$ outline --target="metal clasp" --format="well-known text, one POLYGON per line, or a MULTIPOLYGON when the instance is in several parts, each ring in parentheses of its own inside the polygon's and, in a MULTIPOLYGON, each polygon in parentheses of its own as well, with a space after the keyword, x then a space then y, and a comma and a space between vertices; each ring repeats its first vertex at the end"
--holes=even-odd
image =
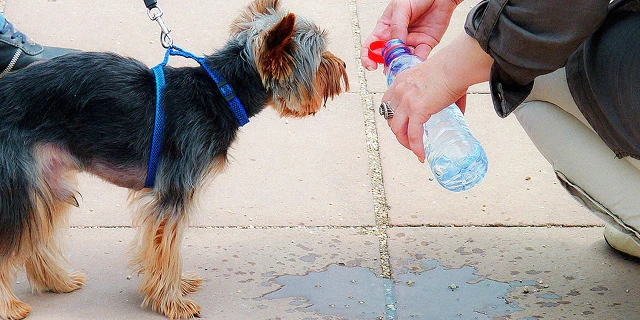
POLYGON ((173 46, 173 39, 170 34, 171 31, 164 22, 162 18, 163 12, 159 7, 155 6, 148 9, 148 16, 152 21, 156 21, 159 25, 161 29, 161 34, 160 38, 162 46, 166 48, 173 46))

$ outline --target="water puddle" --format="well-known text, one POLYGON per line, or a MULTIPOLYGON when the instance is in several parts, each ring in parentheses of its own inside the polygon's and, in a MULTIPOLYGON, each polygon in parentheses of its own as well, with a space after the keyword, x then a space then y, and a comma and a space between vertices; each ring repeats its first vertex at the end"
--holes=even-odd
POLYGON ((372 270, 366 268, 331 265, 323 272, 312 272, 302 276, 293 276, 287 275, 278 277, 273 281, 282 287, 277 290, 267 294, 262 299, 296 299, 291 303, 292 310, 350 319, 492 319, 506 317, 515 312, 522 310, 515 302, 506 300, 507 296, 515 288, 535 284, 535 281, 528 281, 507 283, 490 280, 476 274, 477 270, 471 267, 464 267, 457 269, 447 269, 434 260, 420 261, 422 271, 416 273, 410 272, 396 275, 394 279, 379 278, 372 270))
POLYGON ((281 288, 264 296, 268 299, 277 299, 294 297, 301 298, 305 306, 303 311, 308 311, 352 319, 374 319, 385 314, 385 297, 384 282, 391 282, 391 280, 377 277, 370 269, 357 267, 350 267, 331 265, 323 272, 313 272, 303 276, 279 276, 275 281, 281 288))

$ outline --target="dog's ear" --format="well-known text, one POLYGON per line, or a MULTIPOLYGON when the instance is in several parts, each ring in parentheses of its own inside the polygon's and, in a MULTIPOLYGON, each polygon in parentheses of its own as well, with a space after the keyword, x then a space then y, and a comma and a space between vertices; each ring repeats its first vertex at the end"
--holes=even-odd
POLYGON ((294 46, 292 35, 294 34, 296 17, 294 13, 289 13, 284 17, 266 33, 262 41, 257 62, 259 71, 263 79, 267 78, 276 79, 285 79, 292 72, 292 68, 294 63, 292 53, 294 46))
POLYGON ((239 17, 235 19, 231 25, 231 32, 233 36, 243 31, 254 21, 256 16, 262 15, 266 15, 271 13, 279 11, 280 7, 279 0, 256 0, 248 5, 245 10, 241 12, 239 17))
POLYGON ((274 12, 279 10, 279 0, 257 0, 255 1, 249 5, 249 9, 255 12, 262 14, 267 14, 271 8, 274 12))

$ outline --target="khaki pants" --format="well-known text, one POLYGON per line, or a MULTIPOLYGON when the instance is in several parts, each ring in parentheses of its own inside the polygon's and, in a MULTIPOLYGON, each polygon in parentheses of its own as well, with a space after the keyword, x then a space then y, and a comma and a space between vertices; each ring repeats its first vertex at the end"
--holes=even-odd
POLYGON ((580 112, 570 94, 564 68, 553 73, 539 77, 535 81, 533 91, 523 104, 513 112, 537 148, 552 166, 561 183, 573 197, 594 213, 619 230, 632 235, 635 241, 640 245, 640 161, 631 158, 617 159, 614 154, 597 135, 580 112))

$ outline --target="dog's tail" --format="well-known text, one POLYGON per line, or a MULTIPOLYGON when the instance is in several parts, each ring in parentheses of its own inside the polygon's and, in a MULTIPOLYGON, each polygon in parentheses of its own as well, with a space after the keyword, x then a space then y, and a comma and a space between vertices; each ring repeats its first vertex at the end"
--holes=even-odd
POLYGON ((33 220, 36 208, 34 200, 35 185, 34 164, 32 157, 25 148, 24 144, 13 143, 10 141, 3 141, 0 147, 0 260, 10 257, 18 253, 19 248, 23 239, 29 231, 31 222, 33 220))

